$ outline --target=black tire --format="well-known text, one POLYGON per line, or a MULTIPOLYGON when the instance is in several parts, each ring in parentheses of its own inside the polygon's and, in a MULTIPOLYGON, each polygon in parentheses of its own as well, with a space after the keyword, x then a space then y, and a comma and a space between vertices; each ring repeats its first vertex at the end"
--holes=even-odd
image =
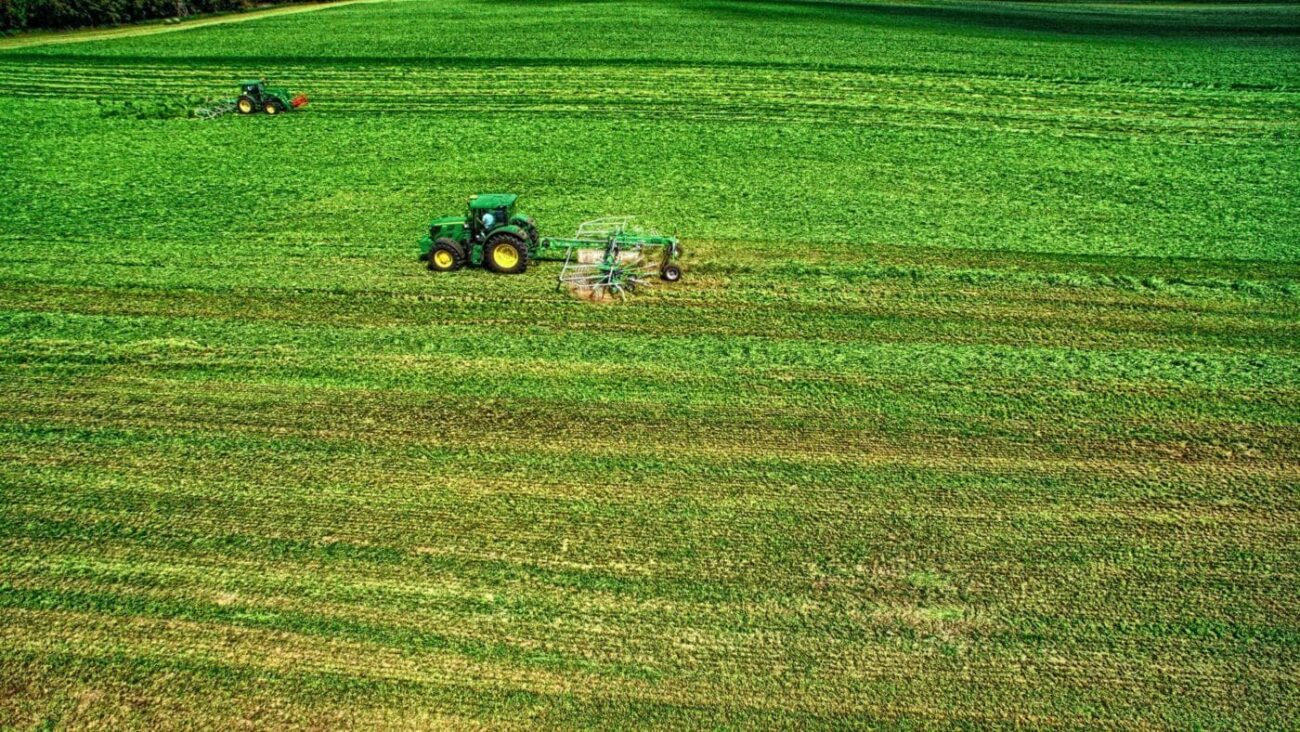
POLYGON ((263 111, 269 115, 275 115, 284 111, 284 107, 278 99, 267 99, 263 105, 263 111))
POLYGON ((530 221, 523 226, 528 236, 528 242, 530 249, 535 249, 539 243, 539 233, 536 225, 530 221))
POLYGON ((437 272, 446 272, 460 270, 464 265, 466 260, 464 251, 458 243, 448 238, 438 238, 433 244, 428 255, 428 269, 437 272), (439 257, 439 252, 446 252, 450 257, 450 263, 446 257, 439 257))
POLYGON ((660 276, 662 280, 672 283, 680 280, 682 276, 682 271, 676 264, 667 264, 661 269, 660 276))
POLYGON ((250 96, 246 95, 241 95, 236 102, 236 109, 239 114, 252 114, 257 110, 258 106, 250 96))
POLYGON ((483 255, 484 262, 488 269, 499 274, 516 274, 523 273, 527 268, 529 248, 524 239, 510 232, 502 232, 493 235, 488 238, 484 246, 483 255), (505 248, 514 249, 514 255, 507 254, 505 248))

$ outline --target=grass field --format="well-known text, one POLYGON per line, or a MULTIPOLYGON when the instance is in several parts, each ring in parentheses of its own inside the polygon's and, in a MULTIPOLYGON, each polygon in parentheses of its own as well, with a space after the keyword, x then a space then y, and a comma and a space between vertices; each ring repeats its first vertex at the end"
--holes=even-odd
POLYGON ((1295 5, 788 2, 539 2, 412 0, 369 3, 151 36, 0 50, 0 727, 728 727, 1282 729, 1300 720, 1300 15, 1295 5), (424 222, 484 190, 515 190, 547 234, 567 234, 580 220, 619 212, 684 238, 686 280, 619 305, 590 305, 554 292, 554 262, 513 278, 472 271, 434 277, 414 259, 424 222), (167 112, 121 115, 123 100, 230 95, 236 80, 261 73, 314 98, 303 114, 197 121, 167 112))

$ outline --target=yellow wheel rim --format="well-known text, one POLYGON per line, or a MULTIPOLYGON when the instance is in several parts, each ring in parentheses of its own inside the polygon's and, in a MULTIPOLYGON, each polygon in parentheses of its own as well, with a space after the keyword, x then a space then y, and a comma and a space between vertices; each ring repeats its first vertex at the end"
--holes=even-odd
POLYGON ((239 107, 240 111, 246 113, 252 111, 252 105, 246 100, 240 100, 239 107))
POLYGON ((448 250, 440 250, 434 253, 434 262, 437 267, 443 269, 448 269, 453 265, 454 261, 453 255, 448 250))
POLYGON ((492 251, 493 260, 499 268, 508 269, 515 267, 518 263, 520 258, 518 252, 512 245, 503 243, 495 246, 492 251))

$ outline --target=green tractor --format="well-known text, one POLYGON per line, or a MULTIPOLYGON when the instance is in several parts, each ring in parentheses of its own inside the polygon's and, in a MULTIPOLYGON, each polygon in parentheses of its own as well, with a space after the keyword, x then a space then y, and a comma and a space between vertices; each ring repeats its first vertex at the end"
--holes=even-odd
POLYGON ((518 197, 514 194, 490 193, 471 196, 468 201, 468 210, 466 216, 434 218, 429 225, 429 232, 420 241, 420 260, 427 261, 429 269, 438 272, 456 271, 466 265, 481 266, 499 274, 519 274, 526 270, 530 256, 538 252, 539 240, 537 228, 531 217, 517 212, 515 205, 518 197))
POLYGON ((434 218, 429 225, 429 232, 420 240, 419 257, 434 272, 455 271, 467 265, 482 266, 496 273, 515 274, 525 272, 530 261, 551 259, 563 262, 558 278, 558 286, 595 299, 626 293, 651 284, 654 277, 669 283, 680 281, 682 272, 678 262, 682 252, 677 237, 660 235, 631 226, 632 217, 623 216, 606 217, 582 223, 572 238, 539 238, 537 228, 532 218, 516 211, 516 194, 494 193, 469 197, 466 216, 434 218))
POLYGON ((291 109, 297 109, 309 103, 307 95, 301 94, 291 97, 289 92, 283 88, 269 87, 265 79, 241 81, 240 95, 235 102, 235 109, 241 114, 250 114, 261 111, 269 115, 275 115, 291 109))

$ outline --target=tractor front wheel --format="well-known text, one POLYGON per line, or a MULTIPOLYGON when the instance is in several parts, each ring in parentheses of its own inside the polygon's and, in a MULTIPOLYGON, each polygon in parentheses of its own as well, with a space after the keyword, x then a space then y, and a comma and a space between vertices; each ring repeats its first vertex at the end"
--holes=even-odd
POLYGON ((264 112, 269 115, 275 115, 285 110, 283 106, 277 99, 270 99, 265 102, 263 106, 264 112))
POLYGON ((663 267, 660 273, 661 279, 670 283, 679 281, 681 279, 682 275, 681 269, 675 264, 668 264, 663 267))
POLYGON ((501 274, 517 274, 526 271, 528 256, 528 245, 523 239, 509 232, 503 232, 489 237, 484 247, 484 260, 489 270, 501 274))
POLYGON ((252 114, 256 108, 256 106, 252 98, 246 95, 245 95, 238 98, 236 105, 237 111, 241 114, 252 114))
POLYGON ((440 272, 446 272, 458 270, 464 266, 465 260, 463 249, 454 240, 447 238, 439 238, 434 243, 429 253, 428 260, 428 267, 431 271, 440 272))

